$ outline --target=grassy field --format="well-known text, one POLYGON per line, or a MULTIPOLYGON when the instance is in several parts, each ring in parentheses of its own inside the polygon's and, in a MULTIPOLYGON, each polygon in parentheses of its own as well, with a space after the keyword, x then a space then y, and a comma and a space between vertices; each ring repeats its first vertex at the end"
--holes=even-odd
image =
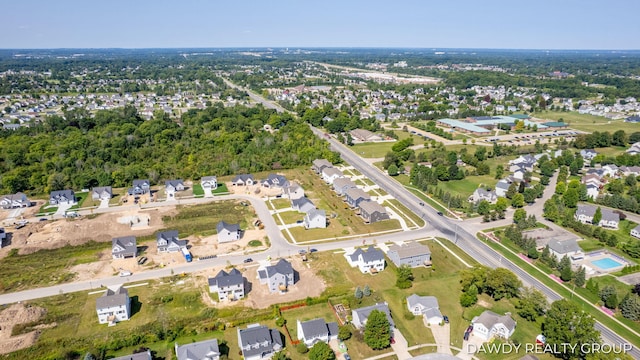
MULTIPOLYGON (((287 212, 282 212, 278 214, 281 217, 285 224, 292 224, 304 219, 304 214, 300 213, 296 211, 285 211, 287 212)), ((276 218, 278 217, 274 215, 276 218)))
POLYGON ((281 209, 290 208, 291 206, 291 202, 287 199, 281 198, 283 199, 277 199, 268 201, 273 205, 273 208, 277 210, 281 209))
POLYGON ((201 185, 202 184, 196 183, 195 182, 192 186, 193 195, 196 197, 203 197, 204 195, 204 190, 201 185))
POLYGON ((570 128, 590 132, 598 131, 602 132, 606 131, 613 132, 617 130, 623 130, 629 134, 633 132, 640 131, 640 124, 634 123, 627 123, 622 120, 610 120, 606 118, 585 114, 580 114, 577 112, 567 112, 545 111, 532 114, 535 117, 556 121, 562 118, 567 124, 568 122, 570 128))
POLYGON ((425 226, 425 221, 420 217, 410 210, 399 201, 395 199, 385 200, 385 206, 389 206, 395 210, 400 211, 399 215, 402 216, 410 227, 414 225, 420 227, 425 226))
POLYGON ((225 183, 219 183, 216 189, 214 190, 212 190, 212 194, 215 195, 222 195, 230 193, 225 183))
POLYGON ((252 207, 240 205, 239 201, 219 201, 211 203, 198 205, 177 206, 178 214, 171 216, 163 216, 162 220, 167 229, 178 230, 181 238, 195 234, 205 236, 211 235, 216 233, 216 226, 219 221, 224 221, 228 223, 239 223, 241 228, 246 230, 252 222, 251 220, 256 216, 252 207))
MULTIPOLYGON (((317 208, 326 210, 329 221, 329 226, 325 229, 312 229, 306 230, 302 227, 295 227, 290 229, 291 234, 293 235, 297 242, 303 242, 321 239, 328 239, 351 235, 364 234, 369 234, 384 231, 397 230, 401 229, 399 222, 393 219, 370 224, 365 224, 363 219, 342 200, 335 193, 324 181, 309 169, 295 169, 282 172, 290 180, 294 179, 299 182, 305 190, 305 194, 315 204, 317 208)), ((290 207, 289 201, 285 199, 276 199, 271 202, 276 209, 290 207)), ((291 223, 303 218, 303 216, 298 217, 290 217, 291 223)))
POLYGON ((77 199, 77 204, 68 209, 71 210, 76 210, 82 207, 87 206, 91 206, 91 198, 87 195, 89 195, 89 192, 77 192, 79 193, 75 193, 76 201, 77 199), (87 203, 85 206, 85 202, 87 203))
POLYGON ((99 253, 112 246, 108 243, 89 242, 81 246, 66 246, 56 249, 42 250, 26 255, 19 255, 16 249, 0 261, 0 271, 3 275, 0 279, 0 292, 5 293, 36 287, 49 286, 70 281, 76 276, 65 269, 76 265, 99 260, 99 253))
MULTIPOLYGON (((394 141, 390 142, 386 142, 368 143, 356 144, 351 147, 352 150, 359 155, 365 158, 381 158, 385 156, 388 151, 390 153, 392 146, 397 142, 394 141)), ((401 131, 394 131, 398 136, 398 140, 402 140, 408 137, 413 138, 414 145, 424 145, 424 140, 422 137, 411 134, 407 132, 401 131)))

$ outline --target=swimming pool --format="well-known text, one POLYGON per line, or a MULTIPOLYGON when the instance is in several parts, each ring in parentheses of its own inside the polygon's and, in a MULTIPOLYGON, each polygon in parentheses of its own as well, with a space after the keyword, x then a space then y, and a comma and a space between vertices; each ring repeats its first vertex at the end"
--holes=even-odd
POLYGON ((614 268, 623 266, 624 265, 610 258, 603 258, 598 260, 592 261, 592 264, 604 270, 608 270, 614 268))

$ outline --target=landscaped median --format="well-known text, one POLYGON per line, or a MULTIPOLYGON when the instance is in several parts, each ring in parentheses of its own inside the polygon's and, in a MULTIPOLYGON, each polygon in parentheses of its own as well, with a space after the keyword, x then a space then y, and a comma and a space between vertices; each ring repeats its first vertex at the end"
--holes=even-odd
POLYGON ((567 286, 556 281, 543 271, 536 266, 523 259, 516 253, 497 241, 491 239, 481 232, 476 235, 479 239, 484 240, 486 244, 499 253, 506 259, 522 269, 564 298, 570 299, 583 307, 581 308, 587 312, 599 322, 637 347, 640 347, 640 336, 636 331, 631 329, 617 319, 606 314, 596 305, 588 301, 581 295, 573 291, 567 286))

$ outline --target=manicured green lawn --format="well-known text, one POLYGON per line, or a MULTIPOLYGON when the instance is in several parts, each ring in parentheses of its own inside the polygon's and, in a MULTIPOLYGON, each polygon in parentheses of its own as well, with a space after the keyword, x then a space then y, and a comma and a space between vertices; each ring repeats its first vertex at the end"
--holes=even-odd
POLYGON ((212 194, 215 195, 223 195, 229 193, 229 191, 225 183, 219 183, 216 189, 212 191, 212 194))
POLYGON ((84 206, 91 206, 91 204, 90 203, 84 204, 88 199, 88 202, 91 202, 91 197, 87 196, 90 194, 87 192, 78 192, 80 193, 75 193, 76 201, 77 199, 77 204, 68 209, 71 210, 76 210, 84 206))
POLYGON ((391 147, 397 142, 381 142, 379 143, 372 143, 354 144, 351 148, 355 153, 364 158, 383 158, 387 153, 391 151, 391 147))
POLYGON ((623 130, 629 134, 633 132, 640 131, 640 124, 634 123, 626 123, 623 119, 617 120, 610 120, 606 118, 585 114, 580 114, 576 112, 569 112, 545 111, 543 112, 535 113, 531 116, 547 119, 554 121, 558 120, 561 118, 568 124, 570 128, 590 132, 598 131, 601 132, 608 131, 612 133, 617 130, 623 130))
POLYGON ((270 200, 269 202, 271 203, 276 210, 288 208, 292 207, 291 206, 291 202, 287 199, 282 198, 280 199, 270 200))
POLYGON ((204 191, 200 183, 194 183, 192 187, 193 195, 196 197, 200 197, 204 196, 204 191))
POLYGON ((285 224, 292 224, 304 219, 304 214, 300 213, 296 211, 285 211, 287 212, 283 212, 279 213, 280 218, 281 217, 285 224))

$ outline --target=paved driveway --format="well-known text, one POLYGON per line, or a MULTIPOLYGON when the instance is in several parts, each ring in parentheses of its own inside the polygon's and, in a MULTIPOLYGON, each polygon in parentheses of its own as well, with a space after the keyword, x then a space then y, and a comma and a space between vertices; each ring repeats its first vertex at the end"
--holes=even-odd
POLYGON ((434 337, 435 342, 437 345, 437 352, 445 354, 452 354, 450 347, 450 324, 444 324, 443 326, 437 325, 433 325, 429 326, 434 337))
POLYGON ((409 359, 413 357, 408 351, 408 346, 407 341, 398 329, 393 329, 393 336, 394 342, 391 346, 395 353, 398 359, 401 360, 409 359))

